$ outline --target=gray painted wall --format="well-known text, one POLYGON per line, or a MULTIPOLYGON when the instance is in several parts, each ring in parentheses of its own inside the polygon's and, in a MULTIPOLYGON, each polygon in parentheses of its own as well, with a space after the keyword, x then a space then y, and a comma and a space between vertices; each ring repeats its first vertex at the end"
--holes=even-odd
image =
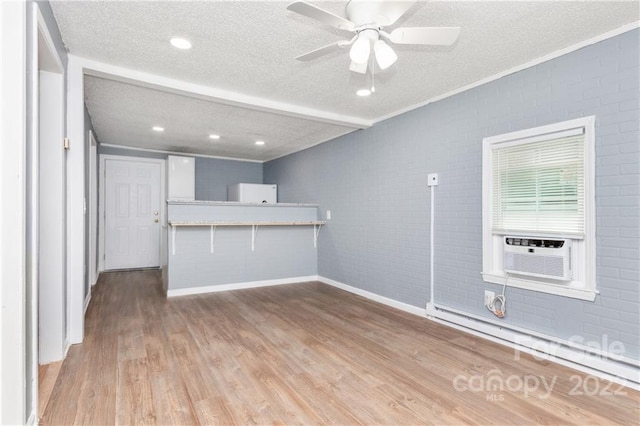
POLYGON ((639 30, 634 30, 437 102, 335 140, 265 164, 264 180, 279 185, 279 201, 320 203, 322 215, 330 208, 333 218, 319 236, 319 275, 421 308, 429 301, 429 195, 426 184, 427 173, 440 173, 435 202, 435 303, 494 319, 482 304, 484 289, 500 291, 501 287, 484 282, 480 275, 482 268, 481 204, 482 188, 482 138, 489 136, 595 114, 596 120, 597 289, 601 292, 594 303, 514 288, 507 289, 509 312, 505 322, 561 338, 580 336, 586 341, 619 340, 625 345, 625 356, 640 359, 640 288, 639 283, 640 207, 639 30))
MULTIPOLYGON (((238 183, 263 183, 263 167, 262 163, 209 158, 195 156, 195 200, 218 201, 227 201, 227 185, 238 183)), ((126 149, 99 145, 98 154, 127 156, 143 158, 166 159, 168 154, 126 149)))
POLYGON ((238 183, 255 183, 259 184, 263 183, 263 167, 262 163, 247 162, 198 157, 196 157, 195 164, 195 173, 196 177, 195 196, 197 200, 223 201, 227 201, 227 186, 238 183))

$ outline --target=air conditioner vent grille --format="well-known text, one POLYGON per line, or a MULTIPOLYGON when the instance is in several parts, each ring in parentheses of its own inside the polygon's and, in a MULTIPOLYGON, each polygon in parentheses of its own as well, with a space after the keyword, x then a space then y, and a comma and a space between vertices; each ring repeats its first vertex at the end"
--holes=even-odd
POLYGON ((535 273, 539 274, 543 272, 546 275, 554 276, 559 278, 563 277, 564 270, 563 263, 563 257, 557 256, 549 256, 522 254, 508 253, 505 257, 505 269, 513 271, 517 271, 529 273, 535 273))
POLYGON ((546 278, 564 281, 570 281, 572 277, 570 257, 571 257, 571 240, 545 240, 523 237, 504 237, 504 272, 546 278))

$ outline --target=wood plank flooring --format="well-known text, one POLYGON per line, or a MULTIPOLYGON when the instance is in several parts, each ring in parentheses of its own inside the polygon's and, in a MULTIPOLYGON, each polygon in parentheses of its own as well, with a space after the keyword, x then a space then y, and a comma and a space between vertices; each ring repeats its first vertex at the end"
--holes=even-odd
POLYGON ((87 313, 85 343, 73 346, 62 366, 40 424, 49 425, 161 424, 166 425, 210 424, 408 424, 637 424, 640 417, 640 393, 596 380, 568 368, 524 356, 516 362, 513 350, 319 283, 306 283, 167 299, 162 295, 159 271, 102 273, 87 313), (502 389, 491 390, 490 384, 502 383, 502 389), (588 387, 575 390, 577 382, 588 387), (548 393, 542 383, 552 384, 548 393))
POLYGON ((39 386, 38 400, 39 407, 38 408, 38 416, 41 418, 47 405, 57 379, 60 369, 62 365, 62 361, 58 361, 39 366, 38 371, 39 386))

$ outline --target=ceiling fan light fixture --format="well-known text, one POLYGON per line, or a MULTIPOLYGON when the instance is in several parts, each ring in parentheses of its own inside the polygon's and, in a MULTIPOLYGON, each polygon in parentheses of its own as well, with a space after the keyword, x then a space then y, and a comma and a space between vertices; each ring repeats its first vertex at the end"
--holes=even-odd
POLYGON ((353 44, 350 50, 350 57, 353 62, 357 64, 362 64, 367 63, 370 55, 371 46, 369 40, 361 35, 357 39, 353 44))
POLYGON ((352 61, 349 68, 350 71, 362 74, 366 74, 368 66, 368 62, 366 62, 362 64, 358 64, 352 61))
POLYGON ((374 51, 377 63, 382 70, 386 69, 395 63, 397 59, 397 55, 391 47, 386 43, 382 40, 377 40, 374 45, 374 51))

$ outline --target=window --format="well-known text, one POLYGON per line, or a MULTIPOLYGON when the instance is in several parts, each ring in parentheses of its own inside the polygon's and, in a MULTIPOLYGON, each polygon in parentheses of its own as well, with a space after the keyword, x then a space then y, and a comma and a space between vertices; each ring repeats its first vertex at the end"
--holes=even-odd
POLYGON ((483 276, 485 281, 588 300, 595 300, 594 171, 594 116, 486 138, 483 141, 483 276), (547 265, 564 265, 557 276, 547 270, 547 265))

